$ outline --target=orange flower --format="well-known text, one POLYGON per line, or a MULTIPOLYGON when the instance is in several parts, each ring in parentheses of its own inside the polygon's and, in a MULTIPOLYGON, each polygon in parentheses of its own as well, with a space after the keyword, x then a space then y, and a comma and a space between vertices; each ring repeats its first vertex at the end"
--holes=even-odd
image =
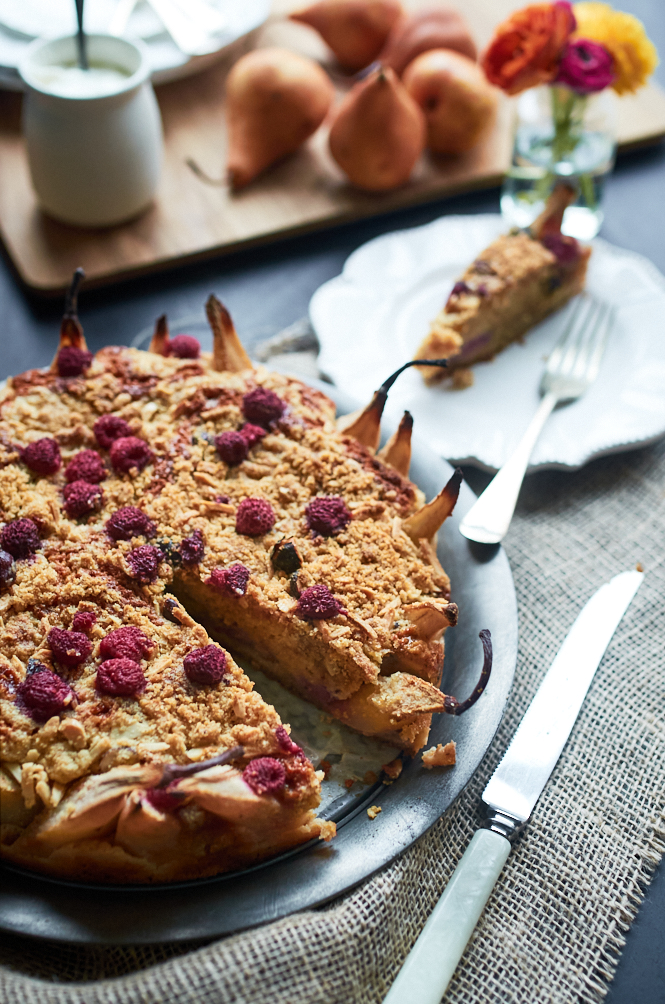
POLYGON ((482 66, 489 81, 509 94, 516 94, 528 88, 553 81, 557 73, 561 53, 576 25, 570 2, 534 4, 517 11, 498 27, 492 40, 482 59, 482 66))

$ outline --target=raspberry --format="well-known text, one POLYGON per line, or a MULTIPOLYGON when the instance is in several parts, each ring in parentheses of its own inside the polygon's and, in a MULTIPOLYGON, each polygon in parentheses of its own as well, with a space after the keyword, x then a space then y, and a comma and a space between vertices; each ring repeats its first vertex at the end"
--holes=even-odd
POLYGON ((11 554, 4 550, 0 550, 0 584, 5 585, 9 585, 14 582, 16 575, 16 569, 14 560, 11 554))
POLYGON ((52 475, 61 467, 61 459, 59 446, 56 440, 48 438, 43 438, 31 443, 21 451, 21 458, 28 468, 35 473, 44 476, 52 475))
POLYGON ((201 350, 200 344, 198 340, 192 336, 185 334, 179 334, 169 341, 168 348, 168 355, 183 359, 195 359, 199 358, 201 350))
POLYGON ((286 778, 286 771, 282 762, 271 757, 262 757, 251 761, 245 768, 243 772, 243 779, 257 795, 274 794, 284 789, 286 778))
POLYGON ((197 684, 212 685, 219 683, 223 679, 226 669, 226 658, 224 652, 213 644, 192 651, 184 658, 184 667, 185 673, 189 680, 197 684))
POLYGON ((26 558, 37 550, 40 543, 38 530, 36 524, 28 518, 22 518, 6 524, 0 535, 0 542, 2 549, 17 559, 26 558))
POLYGON ((57 362, 58 372, 60 377, 72 377, 81 375, 91 364, 93 357, 91 352, 71 346, 65 346, 59 350, 57 357, 57 362))
POLYGON ((154 459, 154 455, 145 441, 133 436, 127 436, 115 440, 112 444, 110 450, 111 462, 115 470, 121 473, 128 473, 134 468, 141 471, 154 459))
POLYGON ((566 265, 571 264, 577 260, 580 254, 579 245, 575 238, 566 236, 559 233, 544 234, 539 241, 556 257, 559 265, 566 265))
POLYGON ((140 665, 127 658, 114 658, 100 664, 96 678, 96 689, 102 693, 114 696, 135 696, 144 691, 147 685, 147 680, 140 665))
POLYGON ((215 437, 215 447, 221 459, 230 466, 236 466, 246 459, 249 451, 249 447, 247 441, 239 432, 233 431, 227 431, 215 437))
POLYGON ((452 297, 458 296, 464 294, 471 293, 474 291, 463 281, 457 281, 454 285, 450 295, 452 297))
POLYGON ((182 561, 185 565, 194 565, 200 563, 204 557, 205 547, 202 534, 200 530, 195 530, 191 535, 183 540, 180 545, 180 553, 182 561))
POLYGON ((306 508, 306 520, 309 528, 324 537, 330 537, 345 529, 353 517, 342 498, 338 496, 324 496, 313 499, 306 508))
POLYGON ((106 524, 106 530, 113 540, 130 540, 134 537, 141 536, 152 537, 156 531, 154 525, 144 512, 133 506, 128 506, 120 509, 113 513, 106 524))
POLYGON ((248 421, 267 428, 271 423, 281 417, 285 409, 284 402, 272 391, 262 387, 259 387, 243 396, 242 409, 244 414, 248 421))
POLYGON ((28 714, 36 721, 42 723, 63 711, 68 704, 73 692, 67 683, 56 674, 40 663, 33 663, 33 668, 24 681, 17 689, 20 700, 28 714))
POLYGON ((120 438, 131 436, 131 428, 125 420, 118 416, 106 414, 96 420, 93 427, 93 431, 100 447, 107 450, 112 446, 113 442, 120 438))
POLYGON ((266 434, 266 430, 260 426, 247 422, 239 430, 240 434, 245 440, 249 449, 253 448, 266 434))
POLYGON ((69 483, 80 480, 93 484, 97 484, 106 478, 108 473, 98 453, 93 450, 86 449, 79 452, 67 465, 65 469, 65 480, 69 483))
POLYGON ((270 531, 274 525, 276 517, 273 508, 267 501, 257 498, 247 498, 240 502, 236 514, 236 532, 251 537, 258 537, 270 531))
POLYGON ((159 571, 159 566, 162 556, 160 550, 152 545, 143 545, 130 551, 127 556, 127 560, 130 567, 132 576, 143 583, 148 583, 152 582, 157 578, 159 571))
POLYGON ((304 756, 303 749, 293 741, 283 725, 279 725, 275 731, 276 738, 280 747, 286 754, 290 754, 298 756, 304 756))
POLYGON ((96 622, 97 618, 93 612, 85 611, 78 611, 75 615, 73 620, 72 627, 73 631, 78 632, 89 633, 96 622))
POLYGON ((165 788, 152 788, 146 790, 144 797, 149 804, 159 811, 165 813, 176 809, 182 806, 183 802, 182 796, 179 796, 165 788))
POLYGON ((65 630, 53 627, 49 632, 47 641, 55 659, 64 666, 75 667, 84 662, 92 652, 92 644, 86 635, 76 630, 65 630))
POLYGON ((226 495, 217 495, 215 498, 215 502, 221 504, 228 504, 230 501, 230 497, 226 495))
POLYGON ((78 480, 63 487, 64 506, 67 516, 73 519, 101 509, 103 501, 103 491, 99 485, 90 483, 84 480, 78 480))
POLYGON ((138 662, 149 655, 154 647, 153 643, 137 626, 124 626, 111 632, 102 639, 100 645, 100 654, 102 658, 112 660, 123 659, 138 662))
POLYGON ((296 609, 296 613, 301 619, 316 620, 333 618, 343 611, 343 607, 324 584, 317 584, 303 590, 300 595, 296 609))
POLYGON ((241 596, 245 594, 248 582, 251 574, 248 568, 240 563, 236 563, 227 569, 217 568, 213 569, 211 576, 207 579, 205 584, 210 586, 224 593, 236 596, 241 596))

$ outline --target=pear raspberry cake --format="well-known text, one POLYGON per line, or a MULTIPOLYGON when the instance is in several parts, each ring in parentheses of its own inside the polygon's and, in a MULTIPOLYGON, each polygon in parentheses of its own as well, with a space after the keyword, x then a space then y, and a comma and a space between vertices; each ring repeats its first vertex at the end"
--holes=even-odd
POLYGON ((237 868, 318 835, 329 839, 335 827, 315 818, 320 779, 279 718, 214 639, 354 729, 414 754, 427 740, 433 712, 459 714, 476 701, 487 681, 491 664, 490 638, 483 638, 484 662, 479 685, 463 705, 440 691, 445 630, 458 619, 448 579, 435 554, 434 535, 455 504, 461 478, 457 474, 429 504, 408 478, 411 426, 409 416, 379 453, 380 420, 387 389, 382 387, 366 409, 337 426, 333 401, 299 381, 252 366, 222 305, 212 296, 206 306, 213 331, 213 353, 206 356, 188 335, 170 339, 164 317, 158 321, 150 352, 114 346, 89 354, 75 310, 75 282, 53 367, 10 378, 0 400, 0 605, 10 636, 14 615, 23 646, 1 649, 3 800, 12 810, 2 842, 4 856, 56 874, 79 874, 82 849, 91 845, 86 874, 111 881, 167 881, 237 868), (123 627, 138 628, 150 642, 129 667, 107 667, 105 636, 123 627), (40 723, 31 714, 25 694, 34 685, 63 695, 63 703, 40 723), (223 676, 210 686, 187 673, 205 650, 224 662, 223 676), (102 696, 105 674, 140 674, 137 693, 102 696), (88 637, 64 640, 60 657, 48 641, 58 631, 88 637), (61 581, 51 607, 45 582, 55 569, 61 581), (87 650, 84 660, 71 669, 66 644, 87 650), (73 776, 58 772, 68 756, 84 767, 73 776), (82 614, 96 614, 88 635, 73 623, 82 614), (95 611, 95 598, 102 586, 108 599, 95 611), (75 758, 79 725, 87 739, 75 758))
MULTIPOLYGON (((563 184, 554 189, 542 214, 528 229, 512 231, 496 240, 479 255, 455 284, 443 309, 433 321, 429 333, 418 348, 415 359, 424 359, 434 355, 448 356, 448 373, 492 358, 512 342, 521 339, 529 329, 560 308, 583 289, 591 248, 580 245, 574 238, 562 235, 561 226, 564 211, 575 193, 563 184)), ((445 377, 445 371, 427 368, 421 371, 424 381, 431 384, 445 377)))

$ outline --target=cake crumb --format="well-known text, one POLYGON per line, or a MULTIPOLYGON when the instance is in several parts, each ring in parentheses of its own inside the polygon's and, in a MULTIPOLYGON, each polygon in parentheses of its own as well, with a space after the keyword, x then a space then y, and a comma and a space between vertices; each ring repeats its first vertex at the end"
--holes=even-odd
POLYGON ((355 783, 355 779, 351 778, 349 778, 344 781, 344 786, 348 789, 350 789, 353 785, 355 783))
POLYGON ((438 766, 451 766, 456 764, 456 745, 453 740, 444 745, 440 744, 431 748, 423 753, 422 758, 423 765, 429 769, 438 766))
POLYGON ((474 374, 472 368, 460 367, 462 368, 455 369, 452 374, 452 386, 454 390, 461 390, 473 386, 474 382, 474 374))
POLYGON ((327 842, 333 839, 336 834, 336 828, 335 824, 328 821, 316 821, 320 823, 320 828, 319 835, 321 839, 327 842))
POLYGON ((367 814, 370 820, 374 820, 378 814, 382 811, 381 807, 373 805, 367 809, 367 814))
POLYGON ((368 770, 365 774, 363 780, 364 784, 369 785, 376 783, 378 779, 376 774, 374 771, 368 770))
MULTIPOLYGON (((401 774, 403 767, 401 759, 397 758, 387 764, 383 765, 382 769, 391 781, 397 779, 401 774)), ((384 783, 391 783, 385 781, 384 779, 384 783)))
POLYGON ((644 569, 640 561, 636 565, 636 570, 641 573, 645 572, 644 571, 644 569))
POLYGON ((324 759, 320 761, 319 767, 320 771, 322 771, 324 775, 324 778, 327 778, 332 766, 330 762, 324 759))

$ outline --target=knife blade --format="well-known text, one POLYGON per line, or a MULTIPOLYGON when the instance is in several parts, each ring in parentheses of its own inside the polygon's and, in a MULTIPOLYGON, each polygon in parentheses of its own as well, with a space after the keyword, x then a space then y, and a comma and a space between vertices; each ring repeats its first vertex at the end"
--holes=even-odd
POLYGON ((622 572, 597 590, 578 616, 543 680, 503 757, 481 796, 488 810, 484 828, 476 832, 386 997, 383 1004, 439 1004, 510 852, 511 842, 523 829, 558 760, 575 722, 596 670, 614 633, 643 579, 643 572, 622 572))

